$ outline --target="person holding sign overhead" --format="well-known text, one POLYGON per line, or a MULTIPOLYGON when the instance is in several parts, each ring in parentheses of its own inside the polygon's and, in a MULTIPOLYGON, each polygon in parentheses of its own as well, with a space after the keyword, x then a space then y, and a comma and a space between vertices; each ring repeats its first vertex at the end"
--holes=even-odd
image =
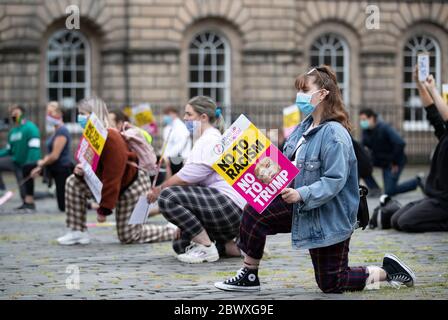
POLYGON ((78 123, 84 128, 90 128, 88 134, 88 143, 92 148, 88 148, 95 155, 96 150, 101 150, 98 162, 92 167, 85 159, 84 154, 77 158, 82 162, 77 164, 72 175, 66 181, 66 202, 67 226, 70 230, 67 234, 57 239, 58 243, 62 245, 87 244, 91 241, 87 232, 86 220, 87 200, 91 198, 96 191, 100 190, 100 199, 97 211, 97 222, 105 222, 107 216, 111 215, 114 208, 118 237, 121 243, 140 243, 173 240, 175 230, 168 225, 162 226, 145 224, 129 225, 128 221, 141 194, 145 194, 150 188, 149 176, 132 164, 138 162, 137 155, 129 149, 124 139, 117 129, 110 128, 106 104, 100 98, 89 98, 81 101, 78 105, 78 123), (89 188, 87 182, 92 181, 92 171, 99 181, 89 188), (100 132, 104 130, 107 134, 105 143, 100 132), (90 121, 96 115, 97 123, 98 128, 90 121))
POLYGON ((387 280, 396 283, 412 286, 415 278, 411 270, 392 255, 386 255, 382 267, 348 267, 348 257, 350 238, 357 226, 357 213, 360 199, 358 185, 357 162, 349 132, 351 127, 348 114, 344 107, 340 91, 334 72, 327 66, 321 66, 301 75, 296 79, 295 86, 298 91, 296 105, 306 117, 288 137, 283 150, 284 155, 292 161, 300 171, 294 180, 294 184, 282 191, 261 214, 251 206, 246 206, 243 213, 238 246, 244 253, 243 267, 237 272, 236 276, 214 285, 219 289, 233 291, 253 291, 260 290, 258 271, 267 235, 292 232, 292 243, 295 248, 309 249, 318 286, 324 293, 339 293, 364 289, 370 283, 387 280))
POLYGON ((184 118, 187 128, 193 136, 194 145, 183 168, 160 186, 153 188, 148 194, 148 201, 153 202, 157 200, 161 212, 165 218, 180 229, 180 237, 173 242, 173 248, 177 255, 178 260, 187 263, 200 263, 217 261, 222 255, 235 256, 242 256, 234 241, 238 233, 242 211, 246 202, 212 167, 214 160, 216 146, 220 145, 223 128, 223 118, 221 114, 221 110, 211 98, 203 96, 198 96, 191 99, 185 107, 185 114, 184 118))
POLYGON ((419 200, 410 202, 392 215, 391 220, 392 227, 399 231, 410 232, 421 232, 448 231, 448 122, 448 106, 443 100, 437 89, 434 77, 430 74, 424 81, 420 81, 418 75, 418 69, 415 69, 414 78, 423 105, 426 111, 426 115, 428 120, 434 128, 434 133, 439 141, 435 149, 432 159, 428 177, 424 186, 425 197, 419 200))

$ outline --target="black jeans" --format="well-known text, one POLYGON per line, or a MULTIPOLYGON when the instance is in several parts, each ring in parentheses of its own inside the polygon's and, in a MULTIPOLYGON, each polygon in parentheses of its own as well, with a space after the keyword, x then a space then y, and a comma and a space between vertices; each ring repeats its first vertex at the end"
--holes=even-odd
POLYGON ((54 179, 56 190, 56 196, 59 210, 62 212, 66 211, 65 210, 65 184, 67 179, 73 172, 73 167, 48 167, 48 170, 50 177, 54 179))
POLYGON ((23 175, 24 179, 29 179, 23 184, 25 191, 25 195, 28 196, 34 196, 34 179, 30 178, 29 177, 31 172, 37 165, 37 163, 31 163, 23 165, 22 170, 23 175))
POLYGON ((392 216, 391 221, 392 227, 399 231, 414 232, 448 231, 448 205, 435 198, 425 198, 417 201, 411 202, 400 209, 392 216))

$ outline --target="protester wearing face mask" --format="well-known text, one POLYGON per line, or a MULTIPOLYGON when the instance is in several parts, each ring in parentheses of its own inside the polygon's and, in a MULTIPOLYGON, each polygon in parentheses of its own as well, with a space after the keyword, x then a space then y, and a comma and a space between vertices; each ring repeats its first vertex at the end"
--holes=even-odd
POLYGON ((63 115, 58 103, 54 101, 47 104, 46 123, 54 127, 54 133, 46 140, 47 155, 42 159, 37 162, 37 167, 32 170, 31 175, 34 178, 41 174, 44 168, 46 168, 50 177, 54 179, 56 187, 56 194, 59 211, 65 211, 65 185, 67 178, 73 173, 73 166, 72 157, 70 149, 71 145, 71 136, 63 121, 62 115, 63 115))
MULTIPOLYGON (((383 173, 384 193, 390 196, 415 190, 419 186, 423 189, 422 178, 422 174, 405 182, 399 183, 400 176, 405 166, 407 160, 404 151, 406 143, 394 128, 388 124, 378 119, 378 115, 371 109, 364 109, 359 112, 360 126, 362 130, 362 144, 371 151, 373 166, 382 168, 383 173)), ((372 176, 364 180, 369 188, 377 189, 379 188, 372 176)))
MULTIPOLYGON (((107 130, 108 135, 99 160, 95 174, 102 183, 101 196, 101 201, 97 210, 97 222, 104 222, 114 209, 118 237, 121 243, 145 243, 169 240, 173 240, 175 230, 168 225, 153 225, 147 224, 129 225, 128 222, 134 208, 141 194, 145 194, 150 188, 149 176, 132 164, 138 161, 137 155, 131 151, 119 131, 110 127, 107 106, 100 98, 88 98, 78 103, 78 122, 84 129, 89 117, 93 112, 107 130)), ((90 243, 90 238, 87 232, 86 219, 87 200, 94 198, 84 179, 84 172, 81 164, 77 164, 72 175, 67 179, 65 191, 66 204, 67 226, 70 231, 65 235, 57 239, 58 243, 62 245, 85 244, 90 243)))
POLYGON ((240 256, 240 252, 235 243, 234 239, 238 234, 242 210, 246 202, 212 167, 216 155, 214 148, 221 143, 221 135, 224 123, 221 110, 211 98, 203 96, 198 96, 191 99, 185 107, 185 113, 184 120, 193 137, 194 144, 183 168, 160 186, 152 189, 148 194, 148 202, 157 201, 160 211, 168 221, 180 228, 179 238, 173 242, 173 248, 177 255, 178 260, 187 263, 194 263, 213 262, 224 256, 240 256))
POLYGON ((32 122, 24 117, 25 109, 17 104, 9 108, 13 126, 8 135, 8 143, 6 148, 0 150, 0 191, 6 189, 1 176, 1 171, 11 171, 15 173, 16 178, 20 191, 21 196, 23 203, 20 207, 16 208, 16 212, 26 213, 35 211, 34 196, 34 183, 33 179, 28 179, 31 172, 35 167, 37 162, 41 157, 40 144, 40 133, 38 127, 32 122))
POLYGON ((164 125, 163 134, 163 144, 166 145, 164 153, 164 159, 170 170, 170 175, 176 174, 182 167, 184 162, 188 157, 191 147, 190 133, 186 126, 179 117, 179 113, 177 109, 173 107, 168 107, 163 110, 163 121, 164 125))
POLYGON ((296 79, 295 86, 298 91, 296 103, 302 113, 307 116, 288 138, 282 152, 301 169, 293 184, 287 188, 260 214, 250 206, 245 207, 242 218, 238 245, 244 254, 243 267, 237 272, 236 276, 215 284, 218 289, 236 291, 253 291, 260 290, 258 271, 267 235, 292 232, 292 241, 295 249, 309 249, 318 286, 324 293, 341 293, 347 291, 362 290, 373 281, 392 281, 412 287, 414 280, 413 273, 393 255, 385 255, 382 267, 348 267, 348 256, 350 239, 357 225, 357 214, 359 202, 357 163, 349 131, 351 127, 348 115, 344 107, 335 74, 328 66, 321 66, 301 75, 296 79))

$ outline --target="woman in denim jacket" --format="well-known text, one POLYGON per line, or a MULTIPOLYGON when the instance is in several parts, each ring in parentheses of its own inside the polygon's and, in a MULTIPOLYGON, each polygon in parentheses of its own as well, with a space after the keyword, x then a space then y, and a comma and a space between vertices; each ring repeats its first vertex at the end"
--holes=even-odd
POLYGON ((380 281, 388 281, 396 286, 402 285, 413 286, 415 279, 413 272, 394 255, 385 254, 382 267, 348 267, 349 242, 352 234, 357 226, 357 213, 359 201, 357 162, 349 132, 350 128, 349 118, 344 106, 334 72, 328 66, 322 66, 297 77, 295 84, 298 91, 296 103, 302 113, 308 115, 289 137, 285 144, 283 152, 300 170, 293 187, 287 188, 260 214, 248 205, 243 212, 238 245, 244 255, 244 265, 233 278, 214 284, 219 289, 237 291, 252 291, 260 289, 258 269, 263 252, 267 235, 292 232, 292 243, 294 248, 309 249, 318 286, 324 293, 341 293, 345 291, 363 290, 368 285, 374 284, 378 285, 380 281))

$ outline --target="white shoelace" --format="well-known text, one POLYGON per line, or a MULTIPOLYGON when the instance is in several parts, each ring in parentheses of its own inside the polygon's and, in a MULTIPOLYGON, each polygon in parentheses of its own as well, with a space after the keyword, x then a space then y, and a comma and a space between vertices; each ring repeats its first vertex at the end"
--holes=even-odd
POLYGON ((245 273, 245 268, 240 268, 242 269, 238 270, 237 275, 232 278, 231 278, 226 281, 227 283, 234 282, 241 279, 245 273))

